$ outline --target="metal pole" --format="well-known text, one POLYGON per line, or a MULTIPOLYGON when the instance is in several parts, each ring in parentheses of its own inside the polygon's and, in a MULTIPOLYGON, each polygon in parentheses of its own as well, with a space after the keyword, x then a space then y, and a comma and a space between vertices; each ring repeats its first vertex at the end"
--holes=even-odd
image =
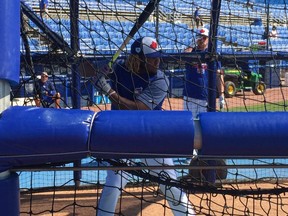
POLYGON ((217 110, 216 109, 216 103, 217 81, 217 75, 216 77, 217 63, 218 60, 217 55, 217 30, 219 22, 219 17, 221 4, 221 0, 213 0, 212 3, 210 27, 209 36, 210 39, 208 45, 208 57, 206 55, 206 61, 208 61, 208 110, 209 112, 217 110))
MULTIPOLYGON (((270 49, 269 48, 269 27, 270 23, 269 19, 270 13, 269 15, 270 11, 269 9, 270 7, 269 0, 268 1, 267 10, 266 23, 266 27, 265 31, 266 35, 266 50, 270 49)), ((265 6, 266 4, 266 0, 265 1, 265 6)))
MULTIPOLYGON (((78 23, 79 15, 79 7, 78 9, 79 4, 79 0, 70 0, 70 15, 71 41, 71 48, 74 54, 74 56, 75 60, 76 60, 80 45, 79 42, 79 27, 78 23)), ((80 107, 80 95, 77 93, 80 88, 80 80, 81 78, 79 74, 79 68, 77 63, 73 63, 75 64, 72 64, 72 93, 71 91, 72 97, 72 105, 74 109, 79 109, 80 107)), ((76 62, 78 61, 73 61, 76 62)))
POLYGON ((155 14, 156 18, 156 22, 155 26, 156 30, 155 35, 156 40, 159 42, 159 4, 157 4, 156 7, 155 14))
MULTIPOLYGON (((71 93, 72 105, 73 109, 80 109, 81 104, 80 103, 80 95, 77 93, 80 91, 81 85, 80 87, 80 82, 81 78, 79 74, 79 66, 76 62, 77 55, 80 48, 79 39, 79 27, 78 23, 79 15, 79 0, 70 0, 70 14, 71 42, 71 48, 74 54, 74 60, 75 60, 71 67, 72 69, 72 80, 71 93)), ((81 177, 81 171, 74 171, 74 181, 76 186, 79 186, 81 177)), ((81 166, 81 161, 75 161, 74 163, 74 167, 78 167, 81 166)))

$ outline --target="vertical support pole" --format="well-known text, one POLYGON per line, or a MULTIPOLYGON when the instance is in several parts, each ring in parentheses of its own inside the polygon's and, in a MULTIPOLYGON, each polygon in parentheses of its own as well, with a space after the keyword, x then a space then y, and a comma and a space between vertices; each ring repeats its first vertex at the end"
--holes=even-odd
POLYGON ((219 17, 221 5, 221 0, 213 0, 212 3, 212 9, 210 26, 209 37, 210 39, 208 45, 208 51, 209 57, 206 56, 206 60, 208 60, 208 110, 209 112, 214 111, 216 110, 216 106, 217 78, 216 74, 217 64, 217 34, 217 30, 219 22, 219 17))
MULTIPOLYGON (((78 22, 79 16, 79 0, 70 0, 70 13, 71 43, 71 48, 74 55, 75 60, 76 60, 78 52, 80 48, 79 39, 79 26, 78 22)), ((72 89, 76 89, 75 90, 71 92, 72 100, 72 105, 74 109, 79 109, 80 107, 80 95, 77 93, 80 89, 80 82, 81 78, 79 74, 79 67, 77 63, 72 64, 72 89)), ((73 61, 76 62, 78 61, 73 61)))
MULTIPOLYGON (((219 22, 219 17, 221 4, 221 0, 213 0, 212 3, 211 21, 210 24, 209 37, 210 39, 208 45, 208 54, 210 55, 208 59, 208 112, 215 112, 216 110, 216 106, 217 84, 217 73, 216 75, 218 57, 217 56, 217 30, 219 22)), ((205 177, 210 183, 214 183, 216 180, 216 170, 207 170, 205 173, 205 177)), ((214 165, 215 161, 208 161, 208 165, 214 165)), ((207 57, 206 55, 206 59, 207 61, 207 57)))
POLYGON ((10 106, 10 83, 19 83, 20 59, 20 0, 13 0, 15 1, 7 0, 2 0, 0 10, 0 48, 1 52, 0 59, 0 112, 1 112, 10 106))
POLYGON ((0 173, 0 190, 2 195, 0 198, 0 215, 19 216, 20 214, 20 204, 19 183, 19 177, 17 173, 10 173, 9 171, 5 171, 0 173))
MULTIPOLYGON (((80 48, 79 39, 79 26, 78 22, 79 16, 79 0, 70 0, 70 11, 71 43, 71 48, 74 54, 74 57, 76 61, 77 59, 78 52, 80 48)), ((71 90, 72 105, 73 109, 80 109, 81 104, 80 99, 80 95, 77 93, 80 91, 81 87, 81 82, 80 84, 81 79, 79 71, 79 66, 77 63, 73 63, 72 68, 72 92, 71 90)), ((78 186, 80 182, 81 176, 81 171, 74 171, 74 181, 76 186, 78 186)), ((81 161, 75 161, 73 166, 77 167, 81 165, 81 161)))
POLYGON ((155 31, 156 29, 155 36, 156 40, 159 42, 159 13, 160 15, 159 10, 159 4, 157 4, 156 7, 155 12, 156 20, 155 31))
POLYGON ((266 0, 265 1, 265 6, 268 6, 266 7, 267 9, 266 22, 266 26, 265 30, 266 36, 265 34, 266 38, 266 50, 270 49, 269 48, 269 29, 270 23, 269 19, 270 15, 270 4, 269 0, 268 1, 267 5, 266 2, 266 0))

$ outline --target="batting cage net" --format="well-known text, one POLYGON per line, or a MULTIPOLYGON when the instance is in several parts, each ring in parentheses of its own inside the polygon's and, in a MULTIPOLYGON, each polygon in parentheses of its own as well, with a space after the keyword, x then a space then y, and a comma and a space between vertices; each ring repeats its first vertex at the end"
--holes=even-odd
MULTIPOLYGON (((11 97, 11 106, 40 106, 46 108, 75 109, 90 110, 97 112, 111 110, 111 97, 96 86, 95 78, 102 66, 112 63, 114 68, 130 56, 132 43, 138 38, 151 37, 157 40, 161 53, 159 68, 166 76, 169 84, 167 88, 161 89, 167 94, 161 109, 165 111, 176 110, 191 110, 196 121, 200 112, 286 112, 288 100, 288 74, 287 55, 288 51, 287 4, 285 0, 223 0, 215 1, 197 0, 163 0, 159 1, 137 0, 50 0, 47 9, 41 12, 38 1, 28 0, 21 2, 21 61, 20 84, 12 86, 11 97), (37 91, 37 81, 43 75, 48 77, 58 94, 47 102, 37 91), (199 75, 194 77, 186 71, 194 71, 199 75), (204 73, 207 78, 204 82, 204 73)), ((72 161, 68 163, 51 164, 23 169, 16 169, 20 177, 21 199, 21 215, 96 215, 142 215, 221 215, 288 215, 288 189, 287 174, 288 162, 286 158, 246 158, 245 156, 236 158, 225 158, 225 148, 222 157, 212 158, 198 157, 195 151, 193 156, 181 158, 173 158, 173 165, 158 160, 158 168, 149 167, 149 163, 142 160, 88 158, 81 161, 72 161), (128 182, 126 187, 109 187, 120 194, 115 209, 103 209, 99 203, 105 181, 107 170, 122 175, 121 182, 128 182), (175 178, 171 178, 171 172, 175 173, 175 178)), ((129 90, 132 86, 123 86, 129 90)), ((256 124, 265 124, 264 120, 256 124)))

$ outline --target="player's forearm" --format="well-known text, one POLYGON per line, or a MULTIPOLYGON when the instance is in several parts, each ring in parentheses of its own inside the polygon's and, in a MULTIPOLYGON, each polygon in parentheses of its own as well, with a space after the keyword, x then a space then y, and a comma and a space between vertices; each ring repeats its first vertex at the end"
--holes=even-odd
POLYGON ((113 105, 117 106, 120 110, 149 110, 149 107, 148 107, 143 103, 142 102, 137 100, 135 101, 130 100, 121 96, 116 92, 113 90, 112 89, 109 93, 109 97, 113 105))

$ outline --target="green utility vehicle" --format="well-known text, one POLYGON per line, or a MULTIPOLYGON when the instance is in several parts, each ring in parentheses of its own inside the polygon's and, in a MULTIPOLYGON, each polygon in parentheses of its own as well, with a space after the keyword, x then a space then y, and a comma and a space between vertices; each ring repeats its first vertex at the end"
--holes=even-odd
POLYGON ((226 98, 231 98, 238 92, 242 90, 252 90, 255 95, 263 95, 266 89, 266 85, 265 84, 262 80, 262 75, 258 73, 254 72, 244 72, 240 67, 239 69, 235 68, 223 68, 224 70, 224 85, 225 85, 224 89, 226 98))

